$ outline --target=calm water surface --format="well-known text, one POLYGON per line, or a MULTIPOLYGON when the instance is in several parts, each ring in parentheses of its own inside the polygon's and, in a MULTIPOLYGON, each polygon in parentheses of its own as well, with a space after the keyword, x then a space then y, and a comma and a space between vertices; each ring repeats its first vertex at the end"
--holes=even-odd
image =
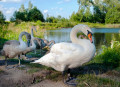
MULTIPOLYGON (((101 45, 104 45, 109 46, 111 41, 111 40, 115 40, 120 41, 120 33, 119 35, 120 31, 120 28, 108 28, 110 29, 106 28, 92 28, 93 34, 93 40, 96 47, 97 51, 101 49, 101 45)), ((70 42, 71 41, 70 38, 70 32, 72 28, 63 28, 61 29, 51 30, 47 30, 44 35, 44 38, 50 41, 50 40, 54 40, 56 43, 63 42, 70 42)))

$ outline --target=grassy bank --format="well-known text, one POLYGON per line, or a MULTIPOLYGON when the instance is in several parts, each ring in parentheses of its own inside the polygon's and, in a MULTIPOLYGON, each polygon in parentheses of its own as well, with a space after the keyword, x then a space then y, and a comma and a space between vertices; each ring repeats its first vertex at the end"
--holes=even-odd
MULTIPOLYGON (((29 22, 27 23, 23 22, 21 23, 16 25, 15 23, 11 23, 2 25, 0 25, 0 49, 1 49, 5 41, 10 40, 18 40, 19 34, 24 31, 25 31, 31 34, 31 27, 36 24, 29 22)), ((37 32, 34 31, 34 36, 39 38, 43 38, 43 36, 45 29, 42 29, 38 27, 40 26, 36 26, 37 32)), ((23 37, 24 41, 26 41, 26 39, 27 38, 23 37)))
POLYGON ((34 24, 40 27, 42 29, 52 29, 61 28, 65 28, 72 27, 78 24, 85 24, 89 26, 89 27, 96 28, 120 28, 120 24, 107 24, 95 23, 91 23, 85 22, 81 23, 73 22, 65 22, 51 23, 45 23, 38 21, 34 24))
POLYGON ((23 31, 27 31, 25 32, 31 33, 31 26, 34 26, 32 25, 36 26, 37 30, 37 32, 34 32, 35 36, 41 38, 43 38, 44 31, 47 29, 56 29, 65 28, 72 27, 78 24, 85 24, 89 26, 89 27, 96 28, 120 28, 120 24, 109 24, 93 23, 84 22, 86 23, 69 22, 62 22, 54 23, 50 23, 38 21, 36 22, 22 22, 18 24, 14 23, 7 22, 6 24, 0 25, 0 48, 2 48, 3 43, 8 40, 18 40, 19 34, 23 31))

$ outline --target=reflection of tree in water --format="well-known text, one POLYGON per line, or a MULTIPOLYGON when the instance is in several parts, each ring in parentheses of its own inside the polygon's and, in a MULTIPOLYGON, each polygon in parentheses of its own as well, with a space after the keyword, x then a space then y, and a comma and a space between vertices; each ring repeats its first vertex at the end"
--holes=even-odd
POLYGON ((120 41, 120 37, 119 39, 120 35, 120 34, 116 33, 94 33, 94 37, 93 35, 94 39, 94 42, 96 46, 97 52, 101 47, 103 45, 110 46, 111 44, 111 40, 120 41))
POLYGON ((112 40, 116 41, 120 41, 120 37, 119 39, 120 35, 119 33, 106 33, 105 38, 107 42, 107 45, 110 45, 112 40))
POLYGON ((93 37, 94 39, 94 43, 96 47, 96 50, 97 52, 100 47, 101 49, 101 45, 104 45, 106 41, 105 38, 105 34, 103 33, 94 33, 93 37))
POLYGON ((54 40, 56 42, 63 42, 70 41, 70 37, 69 32, 47 32, 47 34, 45 38, 46 40, 47 38, 50 42, 50 40, 54 40))
MULTIPOLYGON (((112 32, 108 33, 104 32, 106 33, 94 33, 93 36, 93 41, 96 47, 96 50, 97 52, 101 50, 101 46, 103 45, 110 46, 111 45, 110 41, 111 43, 111 40, 120 41, 120 34, 118 33, 110 33, 112 32)), ((53 40, 57 43, 62 42, 70 42, 70 28, 69 30, 63 29, 61 30, 53 30, 46 32, 45 39, 49 40, 49 41, 53 40)), ((79 35, 84 35, 84 34, 80 32, 76 35, 79 37, 79 35)), ((84 38, 89 38, 87 36, 84 38)))

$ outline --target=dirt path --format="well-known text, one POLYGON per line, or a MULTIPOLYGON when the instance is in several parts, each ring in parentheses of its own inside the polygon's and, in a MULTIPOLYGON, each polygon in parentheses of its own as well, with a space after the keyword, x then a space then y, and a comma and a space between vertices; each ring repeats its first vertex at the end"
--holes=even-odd
MULTIPOLYGON (((57 81, 57 82, 49 80, 42 80, 42 81, 37 83, 33 83, 34 79, 35 78, 33 74, 29 74, 27 71, 29 70, 29 66, 28 68, 26 65, 24 69, 14 68, 9 69, 5 69, 4 62, 4 60, 0 60, 0 70, 3 72, 0 72, 0 87, 69 87, 66 85, 61 81, 57 81)), ((16 66, 17 63, 13 62, 9 62, 10 65, 8 66, 16 66)), ((45 73, 46 71, 39 71, 38 73, 37 71, 37 76, 39 73, 39 76, 41 76, 43 72, 45 73)))
POLYGON ((71 87, 69 86, 68 86, 62 83, 64 82, 60 81, 54 82, 49 80, 45 80, 37 84, 30 86, 31 87, 71 87))

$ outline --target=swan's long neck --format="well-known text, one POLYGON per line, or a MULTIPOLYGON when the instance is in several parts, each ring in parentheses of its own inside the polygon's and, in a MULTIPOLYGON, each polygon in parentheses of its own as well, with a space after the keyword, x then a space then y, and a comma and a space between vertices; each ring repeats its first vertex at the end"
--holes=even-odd
POLYGON ((37 33, 36 27, 35 29, 35 26, 32 26, 31 31, 31 38, 34 38, 33 32, 33 28, 37 33))
POLYGON ((20 44, 23 43, 25 42, 22 40, 22 36, 27 34, 25 33, 27 32, 21 32, 19 36, 19 40, 20 44))
POLYGON ((33 31, 33 27, 31 30, 31 38, 34 38, 33 31))
POLYGON ((78 39, 77 34, 80 30, 81 32, 81 28, 75 26, 71 31, 70 36, 70 40, 71 38, 72 43, 79 43, 77 42, 83 39, 78 39))
POLYGON ((32 44, 33 45, 29 47, 33 48, 36 48, 36 45, 34 41, 36 39, 34 38, 31 39, 32 44))

